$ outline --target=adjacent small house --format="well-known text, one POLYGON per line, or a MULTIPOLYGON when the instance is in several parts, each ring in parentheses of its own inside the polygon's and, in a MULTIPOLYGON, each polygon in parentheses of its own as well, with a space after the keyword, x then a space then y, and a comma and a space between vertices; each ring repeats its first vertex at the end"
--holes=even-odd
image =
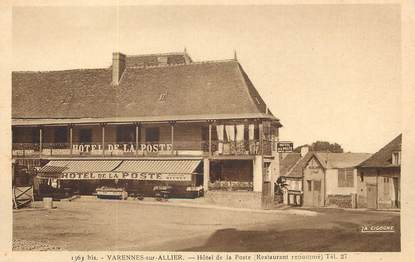
POLYGON ((290 204, 294 203, 298 205, 298 199, 301 199, 301 204, 305 206, 314 207, 330 206, 351 208, 356 207, 357 185, 357 173, 356 166, 363 161, 370 157, 370 154, 364 153, 333 153, 311 152, 292 153, 285 156, 280 162, 281 174, 285 178, 287 185, 287 194, 285 203, 290 204), (301 194, 301 198, 296 196, 301 194))
POLYGON ((357 173, 356 166, 363 161, 370 157, 370 154, 364 153, 320 153, 314 153, 314 155, 308 162, 304 169, 304 205, 317 207, 322 206, 330 206, 348 208, 356 207, 357 181, 357 173))
POLYGON ((358 207, 365 208, 385 209, 396 208, 400 208, 400 185, 401 155, 402 133, 374 154, 368 159, 357 166, 359 176, 358 189, 358 197, 357 201, 358 207))
POLYGON ((283 156, 280 162, 280 175, 283 177, 286 184, 286 190, 284 196, 284 203, 291 205, 303 205, 303 170, 308 161, 313 155, 313 153, 309 152, 302 151, 301 153, 289 153, 283 156))

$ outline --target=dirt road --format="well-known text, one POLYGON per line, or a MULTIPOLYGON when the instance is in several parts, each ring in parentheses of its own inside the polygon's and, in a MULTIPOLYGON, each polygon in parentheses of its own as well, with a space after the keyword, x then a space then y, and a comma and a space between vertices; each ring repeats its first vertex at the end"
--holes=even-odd
MULTIPOLYGON (((120 250, 173 251, 400 251, 400 242, 399 213, 386 212, 350 211, 323 209, 318 211, 318 216, 286 214, 282 211, 275 213, 261 213, 242 211, 173 206, 144 205, 137 202, 101 200, 100 201, 57 203, 57 208, 53 210, 37 209, 18 210, 13 213, 14 224, 13 237, 16 242, 45 243, 52 245, 54 249, 84 251, 120 250), (361 225, 393 225, 395 233, 360 233, 361 225)), ((21 244, 15 246, 15 250, 29 249, 21 244)))

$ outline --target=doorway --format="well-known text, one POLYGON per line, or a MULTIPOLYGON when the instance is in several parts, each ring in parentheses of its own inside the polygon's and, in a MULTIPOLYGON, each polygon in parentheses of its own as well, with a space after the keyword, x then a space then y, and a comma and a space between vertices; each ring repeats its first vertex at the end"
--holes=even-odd
POLYGON ((376 209, 377 207, 377 189, 375 184, 366 184, 367 192, 367 207, 370 208, 376 209))
POLYGON ((318 207, 321 206, 321 180, 313 180, 313 205, 314 207, 318 207))

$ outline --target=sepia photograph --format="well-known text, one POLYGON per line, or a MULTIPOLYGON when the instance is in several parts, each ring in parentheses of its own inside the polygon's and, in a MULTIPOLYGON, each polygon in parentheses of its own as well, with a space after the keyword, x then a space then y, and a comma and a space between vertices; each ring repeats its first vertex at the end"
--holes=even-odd
POLYGON ((113 5, 70 6, 30 5, 13 6, 11 25, 12 47, 10 147, 12 224, 12 252, 130 251, 126 253, 91 256, 68 256, 68 261, 165 261, 219 261, 333 260, 347 259, 348 252, 401 252, 401 163, 409 160, 401 155, 405 135, 402 125, 402 61, 401 6, 396 4, 191 5, 113 5), (221 258, 209 252, 239 252, 221 258), (314 252, 297 257, 287 252, 314 252), (160 255, 139 251, 170 252, 160 255))

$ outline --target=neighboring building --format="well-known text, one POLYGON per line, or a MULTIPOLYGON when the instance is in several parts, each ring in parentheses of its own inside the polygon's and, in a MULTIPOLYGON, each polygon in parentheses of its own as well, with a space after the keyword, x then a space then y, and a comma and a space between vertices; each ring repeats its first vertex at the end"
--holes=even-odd
POLYGON ((372 155, 365 153, 315 153, 315 157, 306 165, 304 172, 304 187, 304 205, 313 206, 333 206, 351 208, 356 206, 357 182, 357 171, 355 167, 360 163, 370 157, 372 155))
POLYGON ((399 135, 389 143, 365 161, 358 165, 359 182, 358 185, 358 207, 367 208, 400 208, 400 184, 401 162, 401 153, 402 135, 399 135))
POLYGON ((284 203, 291 205, 303 205, 303 170, 308 161, 313 155, 311 152, 307 152, 307 150, 301 150, 301 153, 290 153, 283 155, 280 161, 280 174, 284 179, 285 183, 287 184, 285 193, 284 198, 284 203))
POLYGON ((67 190, 81 194, 92 194, 98 186, 121 186, 132 192, 151 194, 154 185, 172 185, 178 187, 203 186, 205 191, 219 192, 242 191, 261 204, 261 199, 269 201, 273 193, 272 185, 278 175, 278 163, 274 143, 278 138, 278 129, 282 126, 279 121, 269 110, 236 58, 222 61, 193 62, 187 52, 177 53, 129 56, 119 53, 113 53, 112 67, 96 69, 82 69, 40 72, 12 72, 12 130, 13 138, 12 155, 17 165, 29 168, 37 167, 41 183, 46 188, 52 185, 57 190, 67 190))
MULTIPOLYGON (((354 207, 353 201, 357 193, 357 172, 355 167, 370 156, 370 154, 362 153, 333 153, 309 152, 301 157, 301 154, 294 153, 281 160, 282 163, 289 162, 287 157, 291 157, 290 163, 293 163, 286 173, 284 168, 281 169, 281 175, 285 176, 288 184, 288 194, 296 195, 295 190, 302 194, 302 205, 314 207, 330 206, 345 207, 354 207)), ((289 196, 289 203, 292 203, 292 196, 289 196)))

